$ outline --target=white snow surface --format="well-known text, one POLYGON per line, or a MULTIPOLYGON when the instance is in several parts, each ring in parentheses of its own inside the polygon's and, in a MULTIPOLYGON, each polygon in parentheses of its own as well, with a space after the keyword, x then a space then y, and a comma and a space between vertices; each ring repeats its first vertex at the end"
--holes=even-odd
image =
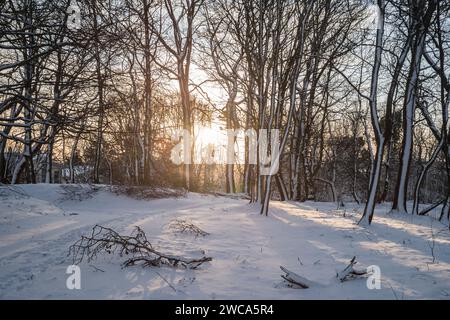
POLYGON ((307 202, 303 203, 271 201, 268 217, 259 215, 259 205, 226 197, 191 193, 185 198, 150 200, 137 200, 109 192, 106 186, 87 199, 71 200, 64 197, 60 185, 37 184, 33 185, 0 186, 0 299, 432 299, 450 299, 450 235, 446 221, 440 222, 433 218, 399 214, 388 214, 390 204, 378 205, 371 227, 361 227, 356 224, 363 209, 362 205, 346 204, 344 209, 337 210, 334 203, 307 202), (96 223, 110 227, 122 234, 129 234, 135 225, 141 227, 154 247, 160 251, 187 257, 210 256, 214 259, 195 270, 165 267, 144 268, 140 266, 120 268, 124 258, 112 255, 103 255, 93 262, 81 262, 81 290, 69 290, 66 286, 66 268, 73 263, 67 255, 69 247, 84 234, 88 234, 96 223), (381 268, 381 289, 368 289, 365 277, 340 283, 335 274, 346 267, 353 256, 357 257, 356 269, 364 269, 372 264, 381 268), (175 219, 187 219, 210 234, 205 237, 175 233, 167 225, 175 219), (309 280, 313 285, 307 289, 289 288, 281 277, 280 265, 309 280))

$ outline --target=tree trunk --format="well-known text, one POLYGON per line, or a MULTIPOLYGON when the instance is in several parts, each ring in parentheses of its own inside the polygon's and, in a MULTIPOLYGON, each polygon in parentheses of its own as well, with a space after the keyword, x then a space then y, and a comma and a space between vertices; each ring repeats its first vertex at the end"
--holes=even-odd
POLYGON ((411 8, 414 21, 413 25, 416 35, 415 41, 413 41, 411 63, 408 75, 403 106, 403 131, 402 148, 400 158, 400 165, 393 203, 392 210, 403 213, 407 213, 406 200, 407 202, 407 191, 412 154, 413 142, 413 129, 415 114, 415 109, 416 101, 415 92, 417 85, 425 42, 426 33, 437 5, 437 1, 429 1, 428 7, 425 15, 422 17, 422 12, 424 3, 422 1, 411 8))
POLYGON ((432 164, 433 164, 441 150, 444 144, 444 141, 445 137, 443 134, 442 137, 438 144, 434 150, 430 158, 422 167, 422 171, 421 171, 418 179, 415 186, 414 197, 413 209, 412 213, 414 214, 418 214, 419 213, 418 209, 419 205, 419 194, 421 185, 423 180, 432 164))
POLYGON ((380 126, 377 107, 377 98, 379 71, 381 64, 383 40, 384 28, 384 15, 385 5, 384 0, 378 0, 378 5, 380 12, 379 28, 377 29, 376 40, 376 46, 374 60, 374 64, 372 70, 369 103, 371 118, 371 122, 375 132, 375 137, 377 148, 371 173, 369 189, 367 202, 366 202, 363 214, 358 224, 370 225, 373 217, 379 180, 381 172, 381 168, 383 156, 384 144, 384 137, 380 126))

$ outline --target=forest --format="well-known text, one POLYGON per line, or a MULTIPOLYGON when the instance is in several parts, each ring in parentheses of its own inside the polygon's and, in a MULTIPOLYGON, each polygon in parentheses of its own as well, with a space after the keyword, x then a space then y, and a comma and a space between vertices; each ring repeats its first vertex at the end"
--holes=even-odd
POLYGON ((262 217, 276 215, 280 206, 331 203, 332 210, 347 210, 356 206, 355 224, 367 228, 377 221, 378 209, 382 210, 380 224, 388 217, 429 216, 434 224, 444 224, 448 234, 450 214, 450 2, 435 0, 22 0, 0 0, 0 186, 7 188, 48 184, 98 188, 172 190, 176 192, 244 200, 262 217))

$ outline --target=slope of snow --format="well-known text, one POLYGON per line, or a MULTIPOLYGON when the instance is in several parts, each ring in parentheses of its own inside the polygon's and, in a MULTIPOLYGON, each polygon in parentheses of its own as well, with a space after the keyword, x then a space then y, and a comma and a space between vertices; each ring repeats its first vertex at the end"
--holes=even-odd
POLYGON ((81 200, 70 200, 62 194, 61 185, 18 185, 12 189, 0 186, 0 298, 49 299, 299 299, 419 299, 427 298, 450 299, 450 235, 446 225, 431 218, 396 214, 387 216, 388 204, 377 207, 372 226, 366 228, 355 225, 363 208, 354 204, 347 204, 345 210, 335 210, 335 205, 330 203, 294 203, 272 202, 268 217, 259 216, 259 207, 242 200, 196 194, 189 194, 186 198, 151 200, 136 200, 111 193, 104 188, 81 200), (137 225, 146 232, 149 241, 160 251, 191 257, 210 256, 214 259, 196 270, 132 267, 121 269, 122 258, 110 255, 102 256, 93 262, 81 264, 81 290, 66 289, 66 269, 72 262, 67 255, 69 246, 89 231, 96 224, 112 227, 120 233, 128 233, 137 225), (370 265, 378 265, 381 270, 381 289, 368 290, 365 278, 340 283, 336 277, 336 272, 344 268, 353 256, 357 256, 358 268, 363 269, 370 265), (167 225, 175 219, 188 219, 211 235, 203 237, 174 233, 167 225), (280 264, 315 284, 308 289, 288 288, 281 277, 280 264))

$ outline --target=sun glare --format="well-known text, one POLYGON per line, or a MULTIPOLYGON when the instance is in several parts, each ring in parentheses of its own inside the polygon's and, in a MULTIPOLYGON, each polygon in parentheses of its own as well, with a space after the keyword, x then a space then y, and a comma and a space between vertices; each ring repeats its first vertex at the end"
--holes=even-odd
POLYGON ((198 127, 195 134, 195 145, 201 147, 205 147, 209 145, 219 146, 223 141, 226 136, 226 133, 219 125, 212 123, 210 127, 202 126, 198 127))

